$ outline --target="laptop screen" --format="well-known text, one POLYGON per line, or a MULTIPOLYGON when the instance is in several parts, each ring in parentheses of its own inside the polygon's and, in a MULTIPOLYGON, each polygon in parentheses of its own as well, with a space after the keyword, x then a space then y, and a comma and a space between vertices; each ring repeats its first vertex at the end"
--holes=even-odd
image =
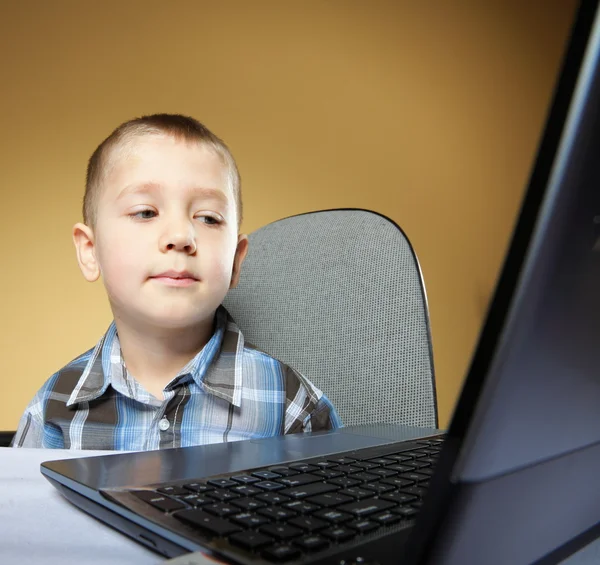
MULTIPOLYGON (((423 521, 421 541, 434 537, 445 558, 435 563, 458 563, 473 552, 472 541, 477 538, 490 556, 497 547, 499 562, 526 563, 573 539, 600 520, 593 478, 600 470, 600 254, 600 70, 600 18, 596 1, 584 2, 580 6, 528 186, 506 260, 448 434, 446 453, 438 468, 439 480, 432 492, 438 506, 447 510, 423 521)), ((435 549, 426 550, 431 560, 435 549)))

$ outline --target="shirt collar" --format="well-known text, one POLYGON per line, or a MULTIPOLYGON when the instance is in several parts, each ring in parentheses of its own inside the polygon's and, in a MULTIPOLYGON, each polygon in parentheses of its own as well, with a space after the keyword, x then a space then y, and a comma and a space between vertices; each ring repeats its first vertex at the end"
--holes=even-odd
MULTIPOLYGON (((224 307, 220 305, 215 316, 215 329, 211 338, 203 348, 179 373, 166 388, 179 384, 182 378, 188 375, 203 391, 223 399, 237 407, 241 405, 242 387, 242 371, 244 340, 242 332, 224 307)), ((116 326, 113 322, 95 347, 67 403, 68 407, 78 403, 92 401, 103 395, 112 381, 112 366, 118 341, 116 326)))

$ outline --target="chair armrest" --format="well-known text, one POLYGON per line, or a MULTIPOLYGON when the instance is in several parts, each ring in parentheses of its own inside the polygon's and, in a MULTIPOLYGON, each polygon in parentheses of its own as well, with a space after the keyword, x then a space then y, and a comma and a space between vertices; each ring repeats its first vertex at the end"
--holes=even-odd
POLYGON ((14 431, 0 431, 0 447, 9 447, 10 443, 16 432, 14 431))

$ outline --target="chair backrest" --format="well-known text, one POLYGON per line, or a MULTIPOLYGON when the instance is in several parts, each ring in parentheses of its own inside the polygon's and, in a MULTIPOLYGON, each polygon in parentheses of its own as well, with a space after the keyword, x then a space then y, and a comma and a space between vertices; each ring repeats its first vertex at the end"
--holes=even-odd
POLYGON ((382 422, 437 427, 437 413, 432 353, 427 302, 420 269, 412 246, 400 228, 390 220, 376 213, 364 210, 342 209, 308 213, 279 220, 250 233, 250 246, 238 287, 229 292, 224 304, 240 327, 248 342, 296 369, 306 376, 330 398, 346 425, 382 422))

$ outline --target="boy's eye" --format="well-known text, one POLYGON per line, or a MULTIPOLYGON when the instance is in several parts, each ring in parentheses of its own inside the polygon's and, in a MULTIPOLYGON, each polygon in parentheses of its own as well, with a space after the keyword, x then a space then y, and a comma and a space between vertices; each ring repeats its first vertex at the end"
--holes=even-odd
POLYGON ((201 215, 196 217, 202 222, 208 225, 217 225, 221 223, 221 221, 217 218, 213 216, 207 215, 201 215))
POLYGON ((142 219, 150 219, 156 216, 156 212, 154 210, 148 209, 144 209, 130 215, 133 216, 131 217, 142 219))

